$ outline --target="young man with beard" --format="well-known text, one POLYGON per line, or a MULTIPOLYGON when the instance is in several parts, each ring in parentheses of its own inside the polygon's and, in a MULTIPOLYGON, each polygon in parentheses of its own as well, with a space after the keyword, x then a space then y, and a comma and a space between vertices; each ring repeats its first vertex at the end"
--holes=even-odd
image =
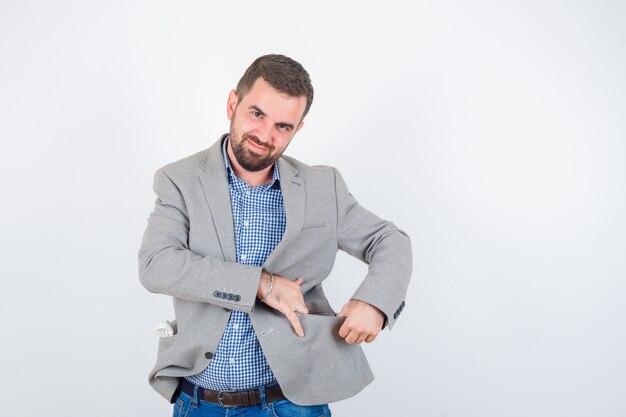
POLYGON ((411 271, 411 249, 408 236, 389 221, 383 220, 358 204, 335 168, 323 166, 311 167, 282 154, 300 128, 313 100, 313 89, 307 71, 296 61, 281 55, 266 55, 255 60, 229 95, 226 108, 231 130, 208 149, 168 165, 155 172, 154 187, 157 199, 139 250, 139 280, 149 291, 172 296, 176 318, 172 323, 172 336, 160 338, 157 364, 148 377, 152 387, 174 405, 174 415, 199 416, 232 415, 233 407, 249 416, 310 416, 331 415, 327 404, 355 395, 374 379, 359 344, 374 341, 383 327, 392 328, 402 310, 411 271), (350 300, 335 314, 322 289, 322 282, 330 274, 338 248, 369 264, 368 273, 350 300))

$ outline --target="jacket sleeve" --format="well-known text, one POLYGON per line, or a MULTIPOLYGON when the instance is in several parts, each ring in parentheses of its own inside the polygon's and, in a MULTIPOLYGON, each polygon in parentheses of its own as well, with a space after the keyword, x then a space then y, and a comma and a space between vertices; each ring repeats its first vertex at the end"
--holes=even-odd
POLYGON ((410 240, 407 234, 395 226, 392 222, 384 220, 361 206, 351 194, 339 172, 335 168, 335 185, 338 214, 338 248, 368 264, 368 273, 352 298, 366 302, 378 308, 386 315, 387 323, 391 329, 405 305, 404 301, 411 276, 412 262, 412 253, 410 240))
POLYGON ((139 260, 139 276, 141 284, 151 292, 164 294, 185 300, 215 304, 226 308, 250 312, 254 304, 262 268, 244 265, 194 253, 188 246, 189 220, 185 200, 180 190, 162 168, 154 174, 154 191, 157 196, 154 209, 150 215, 138 256, 139 260))

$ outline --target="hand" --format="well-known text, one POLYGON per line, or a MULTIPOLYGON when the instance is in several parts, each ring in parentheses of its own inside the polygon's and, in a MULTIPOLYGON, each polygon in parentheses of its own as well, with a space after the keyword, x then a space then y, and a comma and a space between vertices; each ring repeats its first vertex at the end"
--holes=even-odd
MULTIPOLYGON (((295 312, 308 314, 308 310, 305 304, 300 286, 303 281, 301 277, 293 281, 279 275, 273 274, 274 282, 271 293, 267 296, 263 302, 267 305, 279 311, 285 315, 290 322, 296 333, 300 337, 304 336, 303 329, 295 312)), ((264 298, 268 291, 270 282, 270 276, 268 272, 263 271, 260 280, 257 295, 260 299, 264 298)))
POLYGON ((339 336, 345 339, 348 344, 365 342, 368 343, 374 341, 382 329, 385 316, 383 312, 371 304, 358 300, 351 300, 346 303, 338 314, 339 317, 347 317, 339 331, 339 336))

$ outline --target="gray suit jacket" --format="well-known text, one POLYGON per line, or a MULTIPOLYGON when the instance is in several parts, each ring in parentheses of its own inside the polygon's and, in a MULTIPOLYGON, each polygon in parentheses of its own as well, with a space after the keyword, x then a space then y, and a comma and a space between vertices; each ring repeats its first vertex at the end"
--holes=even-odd
POLYGON ((312 167, 284 155, 278 161, 287 224, 282 240, 266 260, 263 269, 290 278, 303 277, 302 291, 310 314, 299 316, 306 336, 298 338, 285 316, 261 303, 256 296, 261 268, 237 264, 227 175, 222 156, 220 140, 209 149, 165 166, 155 173, 154 188, 157 198, 147 226, 139 253, 139 274, 142 285, 150 291, 172 296, 176 316, 174 337, 160 339, 156 365, 149 375, 149 381, 154 389, 171 402, 180 377, 201 372, 208 366, 224 331, 232 309, 248 312, 264 353, 286 397, 296 404, 309 405, 338 401, 355 395, 374 379, 360 345, 347 345, 337 334, 343 319, 336 317, 322 290, 322 283, 332 270, 337 250, 341 249, 369 265, 368 273, 352 297, 375 305, 387 315, 387 324, 391 329, 402 309, 411 272, 411 250, 409 238, 392 223, 381 219, 359 205, 349 192, 338 171, 331 167, 320 166, 312 167))

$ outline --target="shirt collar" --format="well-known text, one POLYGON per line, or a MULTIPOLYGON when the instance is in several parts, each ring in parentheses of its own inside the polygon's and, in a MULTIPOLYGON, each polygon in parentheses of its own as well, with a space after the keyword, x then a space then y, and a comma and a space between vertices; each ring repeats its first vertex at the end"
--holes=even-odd
MULTIPOLYGON (((227 172, 229 176, 229 182, 237 181, 246 182, 235 174, 231 166, 227 151, 227 147, 229 139, 229 135, 225 135, 225 139, 222 144, 222 151, 225 165, 227 172)), ((280 176, 278 166, 276 162, 274 162, 273 167, 273 173, 271 182, 269 184, 265 184, 261 185, 271 189, 280 189, 280 176)))

